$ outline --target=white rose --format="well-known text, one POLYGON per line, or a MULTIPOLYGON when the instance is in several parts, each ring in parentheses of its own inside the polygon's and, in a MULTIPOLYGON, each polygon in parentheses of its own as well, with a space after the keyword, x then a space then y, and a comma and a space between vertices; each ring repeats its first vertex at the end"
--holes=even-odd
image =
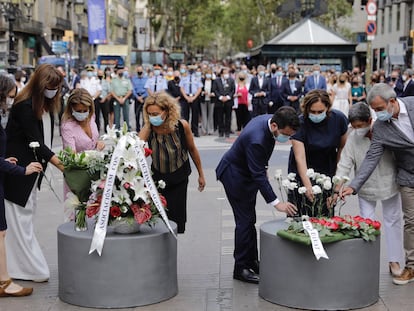
POLYGON ((323 193, 322 192, 322 189, 319 187, 321 186, 315 185, 312 187, 312 191, 314 195, 323 193))
POLYGON ((281 180, 282 178, 282 169, 276 169, 275 174, 275 176, 274 176, 276 180, 281 180))
POLYGON ((288 188, 290 185, 290 181, 288 179, 284 179, 283 181, 282 179, 282 186, 286 188, 288 188))
POLYGON ((328 179, 326 179, 323 184, 323 189, 326 190, 331 190, 332 188, 332 184, 330 180, 328 179))
POLYGON ((301 194, 305 194, 307 190, 306 187, 299 187, 298 189, 298 193, 301 194))
POLYGON ((296 178, 296 173, 289 173, 287 177, 290 181, 294 181, 296 178))
POLYGON ((306 174, 309 178, 314 179, 315 175, 314 169, 310 168, 309 170, 308 168, 306 174))
POLYGON ((335 183, 335 185, 339 183, 339 181, 340 183, 342 179, 340 178, 342 177, 340 177, 336 175, 332 177, 332 181, 334 185, 335 183))
POLYGON ((298 187, 296 182, 290 182, 289 187, 288 185, 288 189, 293 191, 295 189, 298 187))
POLYGON ((166 184, 163 180, 159 180, 158 183, 158 185, 160 189, 164 189, 166 185, 166 184))

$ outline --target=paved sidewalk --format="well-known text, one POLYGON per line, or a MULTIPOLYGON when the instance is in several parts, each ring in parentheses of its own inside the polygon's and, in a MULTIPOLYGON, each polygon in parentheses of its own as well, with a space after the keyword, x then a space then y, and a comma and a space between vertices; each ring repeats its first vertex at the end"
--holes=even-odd
MULTIPOLYGON (((178 295, 169 300, 156 304, 142 307, 122 309, 122 310, 153 311, 254 311, 295 310, 267 302, 258 296, 258 286, 232 280, 233 258, 233 240, 234 224, 233 215, 222 187, 215 179, 214 166, 205 168, 207 184, 205 191, 201 193, 197 191, 197 174, 193 173, 190 179, 188 198, 188 222, 186 233, 178 237, 178 295)), ((47 186, 43 185, 39 198, 39 206, 36 224, 37 235, 51 269, 51 278, 48 283, 36 284, 29 282, 20 283, 35 288, 32 296, 21 298, 0 298, 0 311, 39 311, 94 310, 70 305, 59 300, 58 295, 57 239, 56 230, 63 218, 62 207, 47 186)), ((380 299, 375 305, 360 310, 369 311, 410 311, 414 309, 414 283, 403 286, 393 285, 388 271, 384 247, 382 247, 381 254, 380 299)), ((235 136, 225 141, 215 136, 204 136, 194 139, 202 154, 204 150, 215 150, 222 154, 230 145, 235 136)), ((264 222, 284 217, 281 213, 273 212, 265 203, 259 193, 257 204, 257 229, 264 222)), ((62 175, 58 172, 53 170, 55 188, 62 196, 62 175)), ((346 206, 348 214, 357 214, 356 201, 353 197, 346 206)), ((288 150, 289 145, 275 147, 278 151, 288 150)), ((269 172, 273 172, 277 167, 272 166, 269 172)), ((61 147, 57 142, 56 151, 61 147)))

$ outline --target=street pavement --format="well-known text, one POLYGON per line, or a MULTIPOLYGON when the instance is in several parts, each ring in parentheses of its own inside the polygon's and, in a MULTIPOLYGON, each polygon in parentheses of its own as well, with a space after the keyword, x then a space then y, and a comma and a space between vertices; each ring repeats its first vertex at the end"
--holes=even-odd
MULTIPOLYGON (((232 279, 233 262, 234 224, 233 215, 221 184, 216 181, 214 169, 216 164, 207 156, 213 152, 219 157, 230 147, 237 135, 233 135, 228 139, 221 139, 216 136, 204 136, 194 139, 201 153, 207 184, 205 190, 200 193, 197 189, 197 174, 195 168, 190 178, 188 197, 188 219, 186 233, 178 236, 178 294, 169 300, 151 305, 121 310, 154 311, 248 311, 295 310, 268 302, 258 296, 258 285, 237 281, 232 279)), ((38 212, 35 219, 36 233, 51 270, 51 277, 48 283, 36 283, 21 281, 20 284, 34 287, 34 292, 31 296, 22 298, 0 298, 0 311, 43 311, 92 310, 61 302, 58 296, 57 235, 57 228, 63 221, 63 204, 58 201, 47 185, 43 184, 38 199, 38 212)), ((384 239, 382 239, 379 301, 373 305, 360 310, 367 311, 410 311, 414 309, 414 283, 403 286, 393 286, 386 259, 384 239)), ((267 205, 259 193, 257 203, 257 232, 264 222, 284 218, 283 214, 275 211, 267 205)), ((282 168, 286 174, 286 167, 289 144, 276 145, 268 175, 272 176, 276 168, 282 168), (283 159, 282 163, 274 159, 283 159)), ((59 171, 53 170, 53 186, 61 197, 63 196, 62 176, 59 171)), ((353 196, 345 206, 343 213, 354 215, 358 214, 357 202, 353 196)), ((61 142, 59 136, 55 135, 54 151, 61 150, 61 142)), ((379 207, 378 218, 382 217, 379 207)), ((273 180, 272 185, 277 188, 273 180)))

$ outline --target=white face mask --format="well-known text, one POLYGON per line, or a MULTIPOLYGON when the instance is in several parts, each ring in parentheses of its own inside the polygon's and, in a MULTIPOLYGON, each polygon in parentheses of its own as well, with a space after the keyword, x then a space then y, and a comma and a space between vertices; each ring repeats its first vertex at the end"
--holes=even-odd
POLYGON ((370 126, 367 127, 354 129, 355 130, 355 134, 360 137, 364 137, 370 130, 370 126))
POLYGON ((51 90, 49 89, 45 89, 44 94, 45 97, 51 99, 55 97, 58 91, 58 89, 51 90))
POLYGON ((22 83, 26 82, 26 77, 22 77, 21 80, 22 83))
POLYGON ((9 109, 13 104, 14 102, 14 98, 7 97, 6 100, 6 105, 9 109))

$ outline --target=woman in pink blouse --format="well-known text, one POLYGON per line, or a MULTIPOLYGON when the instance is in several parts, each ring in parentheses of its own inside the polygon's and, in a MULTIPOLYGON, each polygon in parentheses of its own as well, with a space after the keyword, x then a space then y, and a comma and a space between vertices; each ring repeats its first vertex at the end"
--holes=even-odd
MULTIPOLYGON (((99 134, 95 121, 94 102, 92 97, 87 90, 81 88, 77 88, 72 90, 69 97, 62 117, 61 128, 61 132, 63 148, 69 147, 76 152, 81 152, 87 150, 102 150, 105 146, 103 142, 98 140, 99 134)), ((64 184, 64 197, 67 198, 67 194, 69 190, 66 184, 64 184)))
POLYGON ((250 112, 248 111, 249 101, 249 91, 248 93, 249 87, 247 80, 246 82, 247 76, 244 72, 240 72, 238 75, 235 97, 235 105, 236 113, 237 127, 237 131, 241 131, 241 129, 245 127, 250 120, 250 112), (236 104, 237 101, 237 106, 236 104))

